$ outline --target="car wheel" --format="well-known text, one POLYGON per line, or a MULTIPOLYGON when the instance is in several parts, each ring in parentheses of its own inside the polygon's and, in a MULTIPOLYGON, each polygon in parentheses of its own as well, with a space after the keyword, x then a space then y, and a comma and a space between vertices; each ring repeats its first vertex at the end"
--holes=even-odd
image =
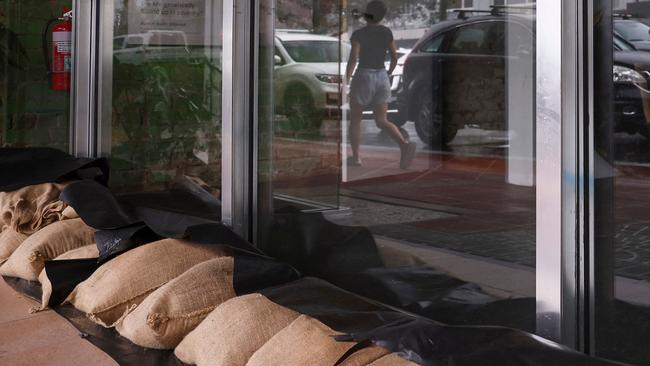
POLYGON ((313 99, 308 89, 302 85, 297 85, 289 88, 285 97, 285 107, 284 111, 286 116, 289 121, 290 125, 293 130, 301 130, 318 128, 317 112, 315 109, 313 99))
POLYGON ((443 120, 442 109, 432 92, 424 92, 415 117, 415 128, 419 138, 426 144, 432 147, 443 147, 454 138, 457 132, 457 128, 455 125, 445 124, 443 120))

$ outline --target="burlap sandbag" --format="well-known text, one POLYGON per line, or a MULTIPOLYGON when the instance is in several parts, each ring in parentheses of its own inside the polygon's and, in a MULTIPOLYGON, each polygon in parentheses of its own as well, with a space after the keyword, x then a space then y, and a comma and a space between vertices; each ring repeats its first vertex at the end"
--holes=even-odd
MULTIPOLYGON (((252 355, 246 366, 265 366, 269 365, 300 366, 304 365, 317 366, 332 366, 356 343, 352 342, 338 342, 333 337, 340 334, 319 321, 306 315, 302 315, 275 335, 252 355)), ((345 361, 344 366, 358 366, 365 365, 377 359, 388 352, 376 349, 356 353, 345 361)))
POLYGON ((99 251, 97 245, 95 243, 88 245, 84 246, 68 251, 54 258, 54 260, 84 259, 97 258, 99 257, 99 251))
POLYGON ((215 245, 202 245, 175 239, 165 239, 135 248, 114 258, 100 267, 86 280, 78 285, 68 297, 64 303, 69 302, 78 309, 86 313, 89 318, 95 322, 106 327, 113 327, 117 321, 143 301, 145 297, 158 288, 181 274, 198 263, 211 259, 228 255, 228 251, 224 247, 215 245))
POLYGON ((227 300, 236 296, 233 286, 234 259, 230 257, 222 257, 199 263, 179 276, 154 291, 132 312, 116 325, 117 331, 123 336, 138 345, 149 348, 164 349, 172 349, 212 311, 220 304, 227 300))
MULTIPOLYGON (((53 259, 56 260, 89 259, 94 258, 98 258, 99 252, 96 244, 92 244, 68 251, 53 259)), ((39 275, 38 280, 41 284, 42 294, 41 306, 32 308, 30 309, 30 313, 38 312, 47 308, 49 304, 49 302, 52 292, 52 286, 45 269, 43 269, 39 275)))
POLYGON ((261 347, 278 332, 295 320, 299 314, 287 308, 274 303, 261 294, 250 294, 231 299, 220 305, 212 312, 191 332, 187 335, 175 349, 175 355, 183 362, 200 366, 244 366, 249 358, 261 347))
POLYGON ((11 255, 23 242, 29 235, 17 232, 12 228, 7 226, 0 234, 0 264, 4 263, 11 255))
POLYGON ((366 366, 369 362, 377 360, 389 354, 389 351, 381 347, 371 346, 360 350, 355 352, 345 359, 339 366, 366 366))
POLYGON ((375 361, 369 364, 368 366, 418 366, 418 364, 405 359, 401 357, 395 353, 390 354, 386 355, 375 361))
POLYGON ((95 242, 94 235, 95 230, 87 225, 80 219, 74 219, 56 222, 43 228, 26 239, 0 268, 0 274, 7 276, 17 277, 32 281, 37 280, 40 273, 44 267, 45 260, 50 260, 70 250, 85 246, 95 242))
POLYGON ((72 206, 68 206, 61 212, 63 219, 70 219, 79 218, 79 216, 76 211, 72 206))
POLYGON ((59 198, 60 193, 68 183, 44 183, 42 184, 27 186, 12 192, 0 192, 0 220, 2 224, 10 227, 19 232, 29 235, 37 231, 51 223, 62 219, 62 212, 66 206, 59 198))

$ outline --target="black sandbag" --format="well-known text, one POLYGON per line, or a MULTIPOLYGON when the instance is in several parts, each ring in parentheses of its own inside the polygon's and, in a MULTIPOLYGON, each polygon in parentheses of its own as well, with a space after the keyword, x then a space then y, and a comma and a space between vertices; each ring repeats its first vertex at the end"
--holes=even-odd
POLYGON ((29 185, 78 179, 90 179, 106 186, 109 176, 108 161, 104 158, 77 158, 57 149, 41 147, 31 148, 0 148, 0 171, 4 172, 0 177, 0 191, 13 191, 29 185))

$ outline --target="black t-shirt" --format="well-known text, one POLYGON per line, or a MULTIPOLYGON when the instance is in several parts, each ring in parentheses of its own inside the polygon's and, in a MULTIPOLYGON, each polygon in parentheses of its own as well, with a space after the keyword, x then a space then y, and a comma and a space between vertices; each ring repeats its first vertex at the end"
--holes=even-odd
POLYGON ((354 31, 351 37, 351 41, 356 41, 360 44, 359 61, 359 67, 363 68, 378 69, 384 68, 385 57, 393 40, 393 35, 390 29, 382 25, 368 25, 355 31, 354 31))

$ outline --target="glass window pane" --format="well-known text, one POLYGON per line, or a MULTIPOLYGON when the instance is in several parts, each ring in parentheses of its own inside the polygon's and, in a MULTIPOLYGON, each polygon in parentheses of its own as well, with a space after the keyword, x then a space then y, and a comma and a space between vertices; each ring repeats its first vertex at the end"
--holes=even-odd
POLYGON ((71 0, 57 0, 45 2, 34 0, 23 1, 0 1, 0 146, 45 146, 54 147, 67 152, 70 146, 70 111, 71 35, 72 21, 57 20, 73 5, 71 0))
POLYGON ((222 5, 220 0, 114 1, 102 5, 104 12, 102 34, 105 44, 112 44, 114 49, 105 49, 102 80, 102 114, 100 130, 100 153, 110 158, 112 171, 110 184, 116 191, 154 191, 168 188, 173 181, 183 176, 198 180, 215 191, 220 190, 221 156, 221 96, 222 5))
POLYGON ((358 14, 373 14, 362 2, 328 0, 291 7, 281 0, 260 3, 259 66, 258 244, 270 254, 294 264, 306 274, 321 277, 354 292, 451 324, 504 325, 535 332, 535 139, 534 104, 535 8, 518 6, 515 12, 505 8, 500 15, 489 15, 488 4, 462 21, 446 21, 447 10, 472 2, 450 1, 414 6, 386 1, 387 12, 380 23, 358 14))
POLYGON ((647 2, 600 0, 594 2, 594 13, 599 14, 594 25, 594 135, 592 156, 594 167, 594 260, 593 297, 595 304, 595 355, 631 364, 645 365, 650 363, 650 351, 646 345, 650 330, 650 262, 648 258, 648 231, 650 220, 650 181, 647 173, 650 161, 648 150, 650 143, 650 110, 649 106, 650 62, 650 27, 650 8, 647 2), (616 16, 613 12, 630 15, 632 16, 616 16))
POLYGON ((445 37, 446 36, 442 35, 437 37, 436 37, 429 41, 424 45, 422 47, 422 52, 429 52, 433 53, 441 51, 440 50, 440 48, 445 37))

